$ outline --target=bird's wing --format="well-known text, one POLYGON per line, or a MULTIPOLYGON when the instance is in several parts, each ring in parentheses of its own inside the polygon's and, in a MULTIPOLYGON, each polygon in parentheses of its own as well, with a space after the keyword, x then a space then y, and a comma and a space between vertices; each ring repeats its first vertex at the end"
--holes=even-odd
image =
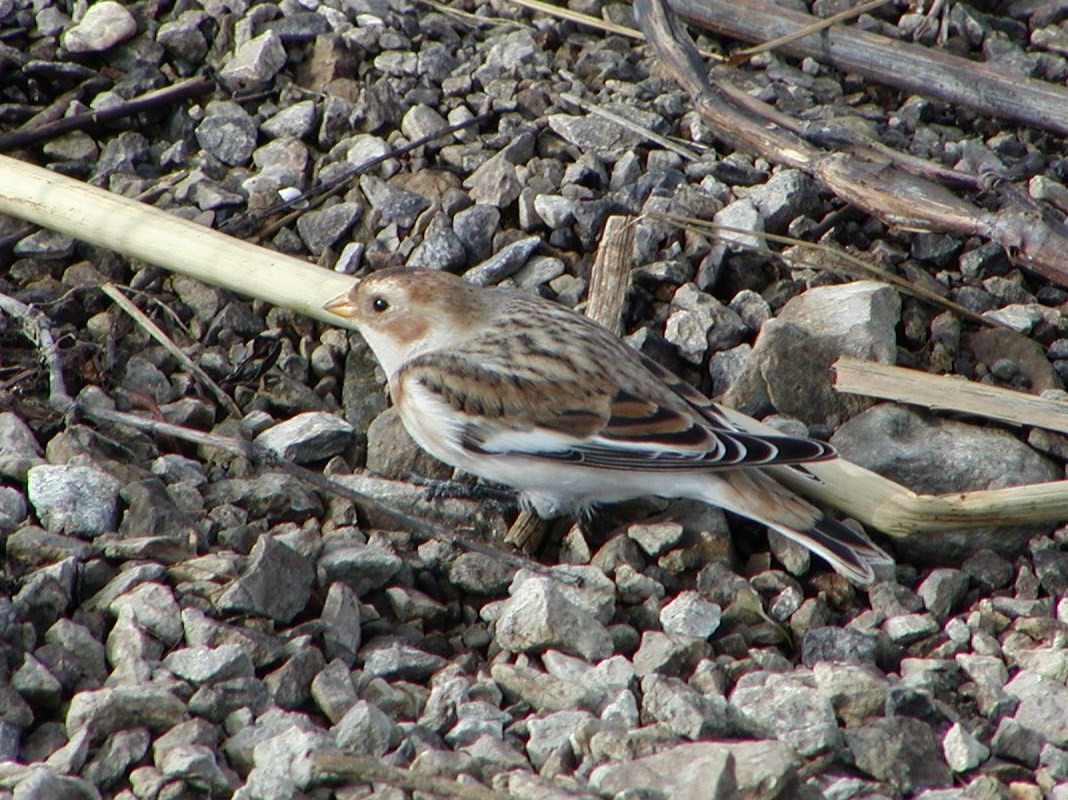
POLYGON ((784 436, 764 436, 745 433, 726 426, 720 427, 703 418, 637 398, 622 389, 612 399, 607 420, 596 418, 597 428, 575 437, 577 424, 594 421, 594 415, 565 410, 557 414, 540 414, 536 425, 521 430, 483 419, 470 420, 463 427, 462 444, 466 449, 483 454, 505 454, 522 455, 605 469, 684 470, 795 464, 831 458, 835 452, 830 446, 813 440, 784 436))
POLYGON ((811 439, 750 434, 735 428, 708 399, 650 360, 639 363, 632 350, 624 351, 631 364, 650 374, 626 387, 608 384, 593 373, 572 378, 556 374, 542 378, 528 374, 518 381, 515 374, 486 360, 476 362, 457 352, 416 359, 405 367, 405 380, 414 381, 453 409, 460 446, 469 452, 484 455, 518 455, 596 468, 626 470, 686 470, 797 464, 834 458, 832 446, 811 439))

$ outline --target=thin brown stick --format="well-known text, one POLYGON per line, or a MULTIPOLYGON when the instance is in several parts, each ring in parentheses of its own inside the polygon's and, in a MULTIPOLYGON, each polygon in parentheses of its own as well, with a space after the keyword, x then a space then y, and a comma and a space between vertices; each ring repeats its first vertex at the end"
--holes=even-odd
MULTIPOLYGON (((585 315, 619 335, 622 328, 622 313, 629 282, 629 272, 634 232, 633 220, 624 216, 610 216, 606 222, 591 272, 585 315)), ((537 516, 528 511, 521 511, 503 539, 528 553, 536 547, 545 531, 545 525, 537 516)))
POLYGON ((547 523, 531 511, 522 509, 503 536, 502 540, 505 544, 515 548, 521 552, 532 553, 540 546, 547 529, 547 523))
MULTIPOLYGON (((859 273, 864 276, 873 276, 916 298, 953 312, 977 324, 990 327, 1004 327, 1001 323, 980 315, 961 305, 872 262, 855 256, 839 248, 827 244, 809 242, 786 236, 731 227, 695 218, 668 213, 655 212, 649 214, 649 218, 660 219, 686 229, 716 238, 723 238, 722 233, 734 233, 822 253, 845 263, 844 267, 837 267, 853 274, 859 273)), ((754 252, 760 252, 774 258, 784 259, 783 255, 769 248, 758 248, 732 238, 730 244, 754 252)), ((826 269, 826 265, 808 265, 814 269, 826 269)), ((792 267, 796 259, 790 259, 792 267)))
POLYGON ((131 302, 114 284, 106 283, 101 286, 101 290, 109 297, 141 327, 180 362, 188 370, 197 377, 234 419, 240 419, 243 415, 239 406, 209 375, 186 355, 159 326, 131 302))
POLYGON ((597 252, 591 270, 587 304, 585 310, 586 315, 617 335, 622 333, 622 314, 627 291, 630 284, 630 274, 634 237, 634 220, 624 216, 610 216, 606 221, 597 252))
POLYGON ((457 20, 470 27, 503 26, 529 30, 534 27, 530 24, 513 19, 509 19, 498 16, 480 16, 469 11, 465 11, 434 0, 416 0, 419 2, 457 20))
MULTIPOLYGON (((316 186, 297 196, 252 215, 236 218, 221 229, 227 232, 234 232, 245 226, 296 205, 312 201, 317 205, 329 198, 347 191, 351 186, 351 182, 354 177, 365 173, 387 160, 399 157, 417 148, 461 130, 487 122, 496 116, 496 111, 487 113, 455 123, 404 145, 395 148, 362 164, 336 183, 316 186)), ((293 221, 308 209, 301 208, 293 211, 270 223, 266 224, 255 234, 248 237, 251 241, 258 242, 272 235, 293 221)))
POLYGON ((825 29, 849 20, 888 4, 892 0, 868 0, 870 1, 845 10, 826 18, 817 21, 797 31, 767 41, 759 45, 734 52, 728 59, 728 63, 732 66, 738 66, 753 56, 763 52, 771 51, 777 49, 806 36, 816 34, 825 29))
POLYGON ((25 132, 31 133, 62 119, 73 102, 80 100, 90 93, 94 94, 111 85, 111 81, 99 75, 88 79, 57 97, 46 107, 24 122, 18 130, 6 135, 15 135, 25 132))
POLYGON ((1068 402, 1046 398, 954 377, 926 373, 911 369, 843 357, 833 365, 835 372, 834 386, 838 391, 891 400, 938 410, 962 412, 1017 425, 1032 426, 1068 433, 1068 402))
POLYGON ((67 132, 95 127, 103 123, 119 119, 156 108, 172 105, 188 98, 205 93, 214 87, 214 80, 198 76, 145 94, 115 106, 74 115, 34 128, 22 129, 0 136, 0 152, 11 150, 54 138, 67 132))
MULTIPOLYGON (((577 12, 567 8, 536 0, 507 0, 514 4, 532 10, 608 33, 620 35, 640 41, 645 41, 645 36, 642 31, 577 12)), ((723 61, 724 57, 720 54, 710 51, 700 51, 702 56, 718 61, 723 61)))

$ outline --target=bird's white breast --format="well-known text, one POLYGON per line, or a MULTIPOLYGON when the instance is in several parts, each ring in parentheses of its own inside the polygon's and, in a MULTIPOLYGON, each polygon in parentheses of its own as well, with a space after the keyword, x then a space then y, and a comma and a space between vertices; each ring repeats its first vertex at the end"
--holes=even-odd
POLYGON ((459 443, 463 422, 462 418, 445 402, 414 380, 397 379, 395 375, 390 381, 395 402, 404 427, 420 447, 438 459, 453 466, 472 471, 467 463, 471 458, 459 443), (400 387, 393 387, 392 382, 396 379, 401 381, 400 387))

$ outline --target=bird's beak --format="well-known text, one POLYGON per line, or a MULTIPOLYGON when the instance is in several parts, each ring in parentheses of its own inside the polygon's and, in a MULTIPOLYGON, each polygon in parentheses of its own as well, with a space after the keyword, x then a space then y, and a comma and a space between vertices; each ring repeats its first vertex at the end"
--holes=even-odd
POLYGON ((349 290, 333 298, 323 305, 323 309, 343 318, 350 318, 356 315, 356 306, 354 301, 355 290, 349 290))

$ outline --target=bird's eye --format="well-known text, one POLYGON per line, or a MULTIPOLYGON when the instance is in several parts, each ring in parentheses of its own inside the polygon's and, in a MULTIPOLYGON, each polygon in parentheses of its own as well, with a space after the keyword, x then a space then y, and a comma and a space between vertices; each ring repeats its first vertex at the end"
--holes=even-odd
POLYGON ((376 313, 381 313, 387 310, 390 305, 388 301, 381 297, 376 297, 372 302, 372 308, 376 313))

